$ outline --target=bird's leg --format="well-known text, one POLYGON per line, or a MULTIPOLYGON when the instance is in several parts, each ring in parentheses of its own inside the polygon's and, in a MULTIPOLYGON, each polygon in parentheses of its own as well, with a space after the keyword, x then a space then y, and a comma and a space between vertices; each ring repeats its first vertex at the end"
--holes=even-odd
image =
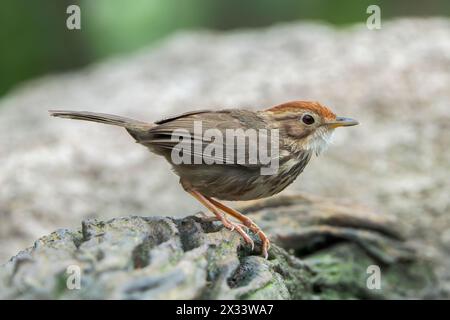
POLYGON ((207 198, 197 191, 188 189, 184 189, 189 193, 201 203, 215 215, 219 221, 221 221, 224 226, 232 231, 235 230, 243 237, 246 243, 250 244, 253 250, 254 246, 254 242, 249 236, 242 228, 239 224, 234 223, 228 220, 223 213, 221 213, 211 201, 207 198))
POLYGON ((268 251, 270 247, 270 242, 268 238, 264 233, 251 219, 234 209, 229 207, 218 201, 210 197, 206 197, 209 201, 224 212, 232 216, 243 223, 244 227, 245 226, 253 232, 258 235, 262 243, 262 252, 263 256, 267 259, 268 255, 268 251))

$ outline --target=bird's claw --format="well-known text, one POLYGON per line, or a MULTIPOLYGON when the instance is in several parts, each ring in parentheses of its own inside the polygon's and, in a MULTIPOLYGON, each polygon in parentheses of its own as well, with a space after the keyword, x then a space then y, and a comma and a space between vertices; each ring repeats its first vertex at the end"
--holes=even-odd
POLYGON ((267 239, 266 241, 263 241, 262 246, 262 254, 267 261, 268 258, 268 251, 270 247, 270 243, 267 239))
POLYGON ((262 254, 267 261, 268 257, 268 251, 270 248, 270 241, 268 238, 261 229, 254 224, 249 227, 254 233, 258 235, 260 239, 262 244, 262 249, 261 247, 262 254))
POLYGON ((231 231, 235 231, 239 233, 242 237, 246 243, 251 245, 252 251, 253 251, 255 246, 254 242, 251 238, 243 229, 245 226, 239 223, 235 223, 230 221, 224 217, 223 218, 222 222, 225 227, 231 231))
POLYGON ((262 231, 259 227, 249 220, 250 221, 244 221, 244 224, 229 221, 225 216, 221 216, 219 219, 227 229, 231 231, 235 231, 239 233, 247 244, 250 244, 252 252, 255 248, 254 242, 248 234, 248 231, 251 231, 256 234, 260 238, 262 245, 261 251, 264 258, 268 260, 268 251, 270 248, 270 242, 268 238, 262 231), (245 228, 247 232, 244 229, 245 228))

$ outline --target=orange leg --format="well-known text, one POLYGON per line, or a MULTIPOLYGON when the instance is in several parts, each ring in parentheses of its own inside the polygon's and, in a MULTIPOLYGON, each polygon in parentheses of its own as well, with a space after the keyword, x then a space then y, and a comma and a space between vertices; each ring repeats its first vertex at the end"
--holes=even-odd
POLYGON ((204 197, 207 199, 214 205, 221 210, 226 213, 232 216, 243 223, 244 227, 245 226, 253 232, 258 235, 262 243, 262 253, 267 260, 268 256, 268 250, 270 247, 270 242, 267 236, 263 232, 251 219, 239 212, 234 209, 229 207, 218 201, 214 199, 209 197, 204 197))
POLYGON ((234 223, 228 220, 223 213, 221 213, 211 201, 210 199, 204 196, 200 192, 193 190, 187 189, 185 190, 189 193, 201 203, 215 215, 219 221, 221 221, 224 226, 232 231, 235 230, 244 238, 245 242, 251 245, 253 250, 254 246, 254 242, 249 236, 242 228, 239 224, 234 223))

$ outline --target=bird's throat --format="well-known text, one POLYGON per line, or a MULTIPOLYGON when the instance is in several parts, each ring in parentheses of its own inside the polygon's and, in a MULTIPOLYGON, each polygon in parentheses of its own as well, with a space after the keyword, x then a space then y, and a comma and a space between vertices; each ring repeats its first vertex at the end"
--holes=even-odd
POLYGON ((316 130, 313 134, 304 139, 303 148, 312 152, 318 155, 327 149, 332 140, 334 131, 333 129, 329 129, 325 127, 321 127, 316 130))

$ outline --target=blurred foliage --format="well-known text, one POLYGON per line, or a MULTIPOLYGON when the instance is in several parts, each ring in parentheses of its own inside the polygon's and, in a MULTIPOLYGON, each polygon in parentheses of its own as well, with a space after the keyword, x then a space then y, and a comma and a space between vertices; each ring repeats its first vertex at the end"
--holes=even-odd
POLYGON ((433 0, 429 1, 413 0, 392 1, 386 0, 347 0, 343 1, 331 0, 149 0, 35 0, 2 0, 0 7, 0 95, 22 80, 46 73, 75 68, 114 54, 130 52, 152 43, 177 30, 184 29, 207 29, 226 30, 238 28, 267 26, 279 22, 302 20, 319 20, 338 25, 345 25, 365 21, 367 17, 366 8, 371 4, 380 4, 383 20, 399 16, 450 16, 450 0, 433 0), (67 30, 66 25, 66 8, 71 4, 78 4, 81 9, 81 30, 67 30))

